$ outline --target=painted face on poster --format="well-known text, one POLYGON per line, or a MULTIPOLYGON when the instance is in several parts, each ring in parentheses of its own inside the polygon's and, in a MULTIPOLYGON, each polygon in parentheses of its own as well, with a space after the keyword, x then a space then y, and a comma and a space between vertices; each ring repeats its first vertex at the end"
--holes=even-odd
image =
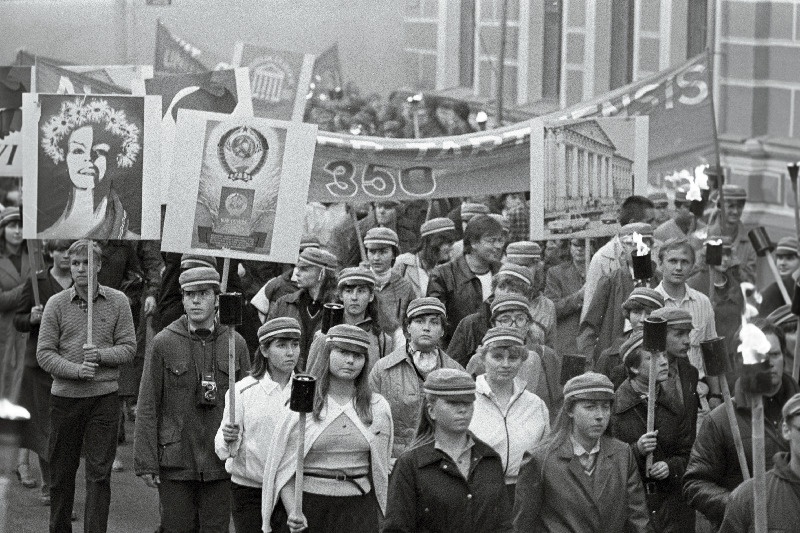
POLYGON ((24 148, 23 183, 24 187, 25 237, 44 239, 154 239, 159 237, 159 205, 154 191, 158 180, 159 97, 49 95, 36 94, 23 96, 23 136, 24 148))
POLYGON ((302 227, 316 137, 316 127, 312 125, 248 117, 240 117, 186 110, 179 110, 177 127, 173 191, 182 191, 182 200, 168 203, 161 248, 166 251, 192 251, 218 256, 267 261, 292 262, 296 259, 302 227), (186 198, 195 198, 196 202, 189 207, 186 198))

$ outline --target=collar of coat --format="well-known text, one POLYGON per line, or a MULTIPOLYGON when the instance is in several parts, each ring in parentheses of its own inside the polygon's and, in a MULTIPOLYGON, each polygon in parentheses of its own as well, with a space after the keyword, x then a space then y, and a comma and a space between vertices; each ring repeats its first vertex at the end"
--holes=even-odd
POLYGON ((791 484, 800 485, 800 478, 791 468, 789 464, 790 456, 790 452, 779 452, 774 455, 773 470, 776 476, 786 482, 791 484))
MULTIPOLYGON (((618 389, 615 394, 614 411, 615 414, 621 414, 642 404, 646 407, 648 402, 646 397, 642 397, 641 394, 634 390, 628 377, 618 389)), ((671 411, 676 415, 680 416, 682 412, 682 407, 675 395, 664 389, 660 383, 657 387, 656 404, 671 411)))
MULTIPOLYGON (((779 402, 782 406, 789 398, 800 390, 797 383, 792 377, 783 372, 781 387, 775 396, 783 401, 779 402)), ((736 381, 734 388, 734 400, 736 409, 750 412, 749 403, 745 392, 741 387, 741 378, 736 381)))
MULTIPOLYGON (((467 262, 465 255, 462 254, 455 259, 454 264, 455 267, 461 270, 465 279, 470 280, 474 278, 477 279, 478 277, 470 268, 467 262)), ((490 267, 490 271, 493 275, 497 273, 500 267, 496 264, 492 264, 490 267)))
MULTIPOLYGON (((396 365, 400 364, 404 361, 408 361, 408 356, 406 347, 402 346, 396 348, 392 353, 386 356, 386 369, 390 368, 396 365)), ((444 365, 444 359, 442 350, 437 348, 438 355, 440 368, 444 365)))
MULTIPOLYGON (((614 446, 611 445, 613 438, 606 435, 602 435, 599 440, 600 446, 600 450, 599 457, 612 457, 617 451, 614 446)), ((564 438, 563 442, 560 444, 556 453, 561 459, 572 460, 575 456, 571 438, 564 438)))
MULTIPOLYGON (((423 445, 416 449, 418 454, 418 468, 424 468, 433 464, 450 459, 446 453, 436 448, 433 440, 423 445)), ((496 456, 499 460, 499 455, 490 447, 481 441, 470 432, 469 434, 473 441, 472 452, 472 463, 476 464, 485 457, 496 456)), ((473 469, 471 464, 470 470, 473 469)))

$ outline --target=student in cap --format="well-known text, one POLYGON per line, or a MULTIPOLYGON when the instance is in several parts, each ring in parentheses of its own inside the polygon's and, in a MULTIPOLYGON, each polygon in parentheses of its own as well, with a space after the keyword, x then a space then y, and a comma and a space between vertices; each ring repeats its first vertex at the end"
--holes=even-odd
POLYGON ((476 378, 477 399, 470 429, 474 435, 492 447, 500 456, 503 462, 506 487, 509 493, 509 500, 513 501, 517 478, 524 454, 530 452, 548 434, 550 427, 550 415, 547 407, 541 398, 527 389, 525 379, 519 376, 529 354, 517 329, 502 326, 491 328, 486 334, 476 356, 481 358, 485 372, 476 378))
POLYGON ((448 218, 434 218, 423 223, 420 229, 420 239, 417 245, 409 252, 399 255, 395 261, 393 269, 400 277, 409 281, 417 297, 421 297, 427 294, 428 281, 433 270, 436 266, 447 262, 450 258, 450 251, 456 236, 454 223, 448 218))
POLYGON ((431 372, 425 379, 419 424, 413 444, 396 462, 392 475, 388 510, 381 531, 387 533, 426 531, 442 533, 460 533, 464 532, 487 533, 511 531, 510 511, 511 503, 506 492, 501 458, 491 447, 472 434, 469 429, 474 409, 476 384, 468 374, 459 369, 441 369, 431 372))
POLYGON ((786 371, 789 372, 793 368, 793 364, 795 349, 797 338, 797 325, 798 317, 791 312, 791 305, 786 304, 774 310, 766 318, 766 320, 772 322, 781 329, 784 334, 786 341, 786 371))
MULTIPOLYGON (((461 230, 462 238, 469 222, 474 218, 478 216, 488 216, 504 226, 504 231, 507 231, 504 225, 502 216, 493 214, 487 205, 483 203, 473 202, 465 202, 461 204, 460 210, 461 230)), ((464 242, 463 238, 454 242, 451 248, 449 258, 454 259, 464 254, 464 242)))
POLYGON ((229 384, 229 336, 234 336, 235 380, 243 379, 251 367, 246 341, 230 326, 220 324, 217 318, 221 277, 213 267, 195 267, 184 271, 179 279, 186 314, 169 325, 154 337, 145 361, 135 423, 134 456, 135 473, 150 487, 158 489, 161 515, 161 527, 166 531, 180 531, 195 522, 200 530, 223 532, 230 522, 230 474, 215 450, 215 437, 223 419, 224 406, 229 384))
MULTIPOLYGON (((394 342, 392 337, 383 332, 380 323, 381 319, 374 292, 375 274, 364 266, 344 268, 339 273, 337 285, 337 300, 343 304, 344 323, 359 327, 368 333, 370 343, 367 360, 366 369, 367 376, 378 360, 390 354, 394 348, 394 342)), ((309 350, 307 367, 312 368, 315 360, 321 356, 325 343, 325 336, 318 332, 309 350)))
MULTIPOLYGON (((789 450, 777 454, 774 459, 774 466, 766 474, 766 505, 767 527, 769 531, 792 531, 797 529, 800 522, 800 418, 800 394, 796 394, 786 402, 782 410, 781 436, 789 443, 789 450)), ((754 530, 754 479, 749 479, 737 487, 732 493, 728 502, 720 531, 734 533, 746 533, 754 530)))
MULTIPOLYGON (((800 257, 798 253, 800 246, 796 237, 786 237, 779 240, 774 253, 775 261, 783 284, 789 294, 793 299, 800 268, 800 257)), ((778 286, 778 281, 775 281, 761 291, 762 300, 759 306, 759 312, 761 316, 766 316, 786 303, 778 286)))
POLYGON ((447 320, 444 305, 436 298, 427 297, 416 299, 409 304, 403 328, 407 343, 397 345, 392 353, 377 362, 370 373, 369 380, 371 389, 385 397, 392 409, 395 436, 391 459, 395 460, 410 444, 419 421, 419 411, 421 400, 420 390, 425 377, 434 370, 441 368, 463 368, 459 364, 450 358, 440 347, 447 320))
POLYGON ((375 296, 381 315, 381 325, 385 333, 392 335, 399 342, 402 338, 400 331, 406 307, 416 296, 411 283, 397 272, 392 270, 395 260, 399 253, 399 243, 397 234, 391 229, 383 227, 377 227, 369 230, 363 239, 369 267, 375 276, 375 296))
POLYGON ((623 315, 630 328, 626 330, 619 336, 614 341, 609 347, 603 350, 594 365, 594 371, 603 374, 610 378, 616 390, 626 377, 622 363, 621 347, 636 329, 641 328, 644 320, 650 316, 652 312, 663 307, 664 301, 663 296, 654 290, 646 287, 636 287, 623 305, 623 315))
MULTIPOLYGON (((275 429, 288 409, 286 405, 290 392, 290 382, 299 354, 300 324, 295 319, 283 317, 270 320, 258 329, 259 348, 254 357, 253 365, 248 376, 237 382, 235 387, 236 403, 235 424, 230 424, 230 395, 226 396, 222 422, 214 438, 216 455, 225 462, 226 471, 231 474, 231 501, 233 521, 237 531, 260 531, 263 522, 261 512, 262 489, 266 452, 272 441, 275 429)), ((282 523, 287 518, 285 512, 275 514, 283 518, 272 522, 282 523)))
POLYGON ((557 353, 562 354, 578 353, 577 341, 580 325, 580 317, 583 306, 586 269, 585 260, 585 241, 581 239, 570 239, 570 260, 552 267, 547 271, 544 295, 550 299, 554 304, 556 316, 556 339, 554 347, 557 353))
POLYGON ((539 264, 542 260, 542 252, 541 247, 538 243, 531 241, 519 241, 510 243, 507 245, 504 259, 504 263, 511 263, 522 266, 529 267, 539 264))
POLYGON ((302 509, 294 509, 295 468, 297 448, 298 414, 290 411, 278 426, 265 458, 262 508, 263 531, 271 532, 270 516, 280 499, 287 512, 289 529, 294 533, 308 527, 310 531, 369 533, 377 532, 380 517, 386 512, 389 463, 393 437, 392 417, 388 403, 381 395, 371 391, 367 381, 366 358, 369 345, 368 333, 356 326, 342 323, 329 329, 322 357, 318 358, 310 372, 317 380, 313 411, 307 418, 302 509))
POLYGON ((573 531, 602 533, 609 532, 652 532, 636 458, 629 445, 606 435, 614 399, 614 391, 611 381, 601 374, 589 372, 570 379, 564 386, 564 403, 550 437, 535 449, 521 469, 517 484, 514 511, 514 531, 573 531))
POLYGON ((324 304, 335 300, 336 278, 337 263, 334 255, 326 250, 318 248, 306 248, 299 256, 297 264, 294 269, 292 279, 300 287, 297 291, 279 298, 269 309, 268 318, 287 317, 295 318, 301 323, 300 357, 298 361, 298 369, 303 371, 306 367, 306 360, 314 334, 321 326, 322 310, 324 304))
POLYGON ((671 217, 656 227, 654 231, 654 237, 657 241, 664 242, 672 238, 684 238, 692 236, 696 234, 696 232, 704 230, 706 226, 702 221, 698 219, 692 210, 692 201, 687 199, 688 187, 684 185, 677 188, 675 192, 674 204, 675 210, 671 217))
POLYGON ((689 456, 694 437, 693 417, 688 416, 682 404, 668 385, 669 365, 665 352, 655 353, 644 350, 642 330, 636 330, 621 347, 623 362, 628 376, 616 391, 610 426, 611 435, 630 445, 637 461, 639 472, 645 486, 646 499, 653 527, 656 532, 673 531, 694 532, 694 513, 682 497, 681 481, 689 456), (647 433, 648 396, 651 364, 656 366, 655 430, 647 433), (649 453, 653 453, 653 463, 650 469, 646 469, 646 460, 649 453))
POLYGON ((658 191, 647 195, 647 198, 653 202, 654 206, 654 218, 653 222, 656 226, 662 224, 670 220, 671 216, 669 209, 669 200, 666 192, 658 191))

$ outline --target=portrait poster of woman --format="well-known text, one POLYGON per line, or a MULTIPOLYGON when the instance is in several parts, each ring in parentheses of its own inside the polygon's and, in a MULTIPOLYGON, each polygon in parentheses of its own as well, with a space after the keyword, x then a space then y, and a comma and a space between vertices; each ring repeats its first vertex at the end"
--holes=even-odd
POLYGON ((302 229, 304 208, 307 198, 316 138, 316 126, 305 124, 182 109, 178 111, 172 193, 167 205, 161 250, 202 253, 225 257, 283 262, 295 262, 302 229))
POLYGON ((32 94, 23 98, 23 199, 26 237, 42 239, 154 239, 159 237, 158 164, 158 148, 160 117, 160 98, 107 95, 62 95, 32 94))

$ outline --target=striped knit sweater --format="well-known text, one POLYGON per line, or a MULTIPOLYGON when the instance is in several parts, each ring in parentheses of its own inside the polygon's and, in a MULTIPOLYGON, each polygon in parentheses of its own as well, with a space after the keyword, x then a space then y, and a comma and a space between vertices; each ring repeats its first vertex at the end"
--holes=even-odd
POLYGON ((133 360, 136 350, 136 339, 128 298, 120 291, 100 285, 93 309, 93 344, 99 348, 100 362, 93 380, 81 380, 79 374, 83 359, 83 345, 87 343, 87 312, 82 309, 74 286, 51 297, 45 307, 40 327, 37 351, 37 359, 41 367, 55 378, 50 392, 55 396, 70 397, 92 397, 116 392, 118 388, 119 365, 133 360))

